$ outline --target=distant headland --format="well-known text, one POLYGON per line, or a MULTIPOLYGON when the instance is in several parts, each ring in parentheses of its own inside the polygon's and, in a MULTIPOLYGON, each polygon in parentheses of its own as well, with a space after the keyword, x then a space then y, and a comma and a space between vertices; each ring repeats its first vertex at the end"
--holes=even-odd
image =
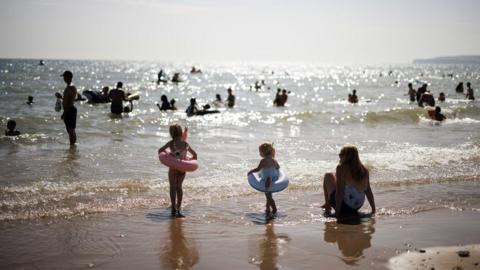
POLYGON ((413 62, 415 64, 480 64, 480 55, 463 55, 461 56, 448 56, 431 58, 421 59, 414 59, 413 62))

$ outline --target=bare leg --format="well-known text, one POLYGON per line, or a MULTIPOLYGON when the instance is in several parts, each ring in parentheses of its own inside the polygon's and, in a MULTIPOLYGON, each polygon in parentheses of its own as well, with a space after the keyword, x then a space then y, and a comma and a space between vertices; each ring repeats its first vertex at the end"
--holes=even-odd
POLYGON ((67 132, 69 136, 70 145, 74 145, 76 142, 76 136, 75 129, 67 129, 67 132))
POLYGON ((326 213, 330 213, 330 210, 332 206, 329 205, 330 195, 335 191, 336 187, 336 181, 335 176, 331 173, 326 173, 324 177, 323 186, 325 203, 324 204, 325 211, 326 213))
MULTIPOLYGON (((265 193, 266 199, 266 211, 267 217, 270 214, 271 210, 271 202, 270 197, 271 199, 271 193, 267 192, 265 193)), ((266 181, 265 182, 265 187, 267 191, 270 186, 272 181, 271 177, 267 177, 266 181)))
POLYGON ((171 203, 172 215, 175 215, 176 213, 176 207, 175 209, 176 201, 176 196, 177 192, 176 190, 177 186, 176 182, 176 173, 173 169, 169 169, 168 175, 169 183, 169 190, 171 203))
POLYGON ((274 201, 272 193, 269 193, 268 196, 270 198, 268 198, 270 202, 270 205, 272 210, 272 214, 275 215, 277 213, 277 209, 275 201, 274 201))
POLYGON ((176 190, 177 198, 177 212, 179 212, 180 211, 183 197, 183 190, 182 185, 186 175, 184 172, 177 172, 176 190))
POLYGON ((266 193, 265 194, 267 199, 267 203, 266 218, 269 219, 273 219, 277 211, 275 203, 272 196, 272 193, 268 192, 266 193))
POLYGON ((266 200, 266 208, 265 213, 268 217, 269 216, 271 211, 270 209, 271 205, 270 207, 269 193, 267 192, 265 192, 266 200))

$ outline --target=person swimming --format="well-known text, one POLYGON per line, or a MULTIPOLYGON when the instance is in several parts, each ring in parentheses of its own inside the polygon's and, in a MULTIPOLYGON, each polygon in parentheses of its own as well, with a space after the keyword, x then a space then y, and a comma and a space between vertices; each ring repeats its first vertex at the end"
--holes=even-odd
POLYGON ((435 107, 435 100, 432 94, 428 90, 421 94, 421 95, 418 101, 418 106, 423 107, 424 107, 424 104, 427 104, 428 106, 435 107))
POLYGON ((34 103, 33 99, 35 98, 32 96, 28 96, 26 104, 28 105, 32 105, 34 103))
POLYGON ((435 109, 435 117, 434 115, 435 120, 440 121, 442 121, 446 119, 446 117, 441 113, 441 109, 438 105, 435 109))
POLYGON ((175 72, 172 78, 172 82, 174 83, 178 83, 183 81, 180 79, 180 73, 177 72, 176 74, 175 72))
POLYGON ((159 107, 160 111, 166 111, 171 109, 171 106, 166 95, 162 95, 161 98, 162 105, 158 104, 156 105, 159 107))
POLYGON ((427 91, 428 84, 427 86, 427 84, 423 84, 420 88, 419 87, 416 93, 416 97, 417 103, 420 99, 421 95, 427 91))
POLYGON ((186 112, 187 116, 190 117, 196 114, 199 110, 197 106, 196 100, 195 98, 191 98, 190 100, 190 104, 188 108, 187 108, 185 112, 186 112))
POLYGON ((416 101, 416 91, 417 90, 413 89, 412 83, 409 83, 408 86, 409 90, 408 88, 408 92, 407 94, 410 98, 411 103, 416 101))
POLYGON ((16 121, 14 120, 8 120, 7 125, 7 130, 5 130, 5 136, 19 136, 21 133, 19 131, 15 129, 16 127, 16 121))
POLYGON ((193 65, 190 71, 191 74, 195 74, 202 73, 201 69, 198 69, 194 66, 193 65))
POLYGON ((261 89, 262 86, 260 84, 258 80, 255 82, 255 83, 254 87, 257 92, 259 89, 261 89))
POLYGON ((348 97, 348 102, 352 103, 356 104, 354 103, 358 103, 358 96, 356 94, 356 90, 355 88, 352 92, 352 94, 349 94, 348 97))
POLYGON ((471 87, 471 83, 469 82, 467 82, 467 91, 466 98, 469 100, 475 100, 474 93, 473 89, 471 87))
POLYGON ((438 100, 440 102, 445 102, 446 98, 445 94, 443 93, 445 92, 441 92, 439 95, 438 100))
POLYGON ((223 102, 220 94, 216 94, 215 100, 212 102, 214 106, 219 107, 223 106, 224 104, 223 102))
POLYGON ((167 81, 165 77, 165 75, 163 69, 161 69, 157 75, 157 84, 160 84, 160 82, 166 83, 167 81))
POLYGON ((277 88, 277 92, 274 100, 273 103, 275 106, 279 106, 278 104, 280 100, 281 94, 281 88, 277 88))
POLYGON ((235 105, 235 95, 233 95, 232 90, 231 88, 228 88, 227 93, 228 91, 228 96, 226 101, 229 108, 233 108, 235 105))
POLYGON ((123 87, 123 83, 122 82, 118 82, 116 88, 111 90, 109 93, 109 98, 111 101, 111 113, 114 114, 120 114, 124 111, 123 102, 124 101, 128 101, 128 100, 125 93, 122 88, 123 87))
MULTIPOLYGON (((277 107, 281 107, 285 106, 286 103, 288 99, 287 89, 283 89, 281 94, 277 96, 276 95, 276 100, 275 98, 274 103, 275 105, 275 102, 277 107)), ((278 89, 277 90, 278 92, 278 89)))
POLYGON ((457 93, 464 93, 464 89, 463 82, 459 82, 459 83, 456 87, 455 89, 457 93))
POLYGON ((176 100, 172 98, 170 101, 170 110, 177 110, 177 108, 175 104, 176 102, 176 100))

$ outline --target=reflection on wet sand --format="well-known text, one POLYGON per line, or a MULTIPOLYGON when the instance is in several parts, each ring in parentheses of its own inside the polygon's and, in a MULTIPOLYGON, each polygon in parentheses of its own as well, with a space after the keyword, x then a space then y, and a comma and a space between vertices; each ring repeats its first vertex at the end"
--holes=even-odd
POLYGON ((255 252, 256 248, 252 250, 256 253, 250 256, 251 257, 250 262, 256 264, 259 268, 263 270, 272 269, 280 269, 281 267, 278 262, 278 258, 285 253, 285 244, 289 242, 290 238, 285 234, 281 234, 277 235, 274 231, 274 223, 270 223, 265 225, 265 233, 263 237, 258 238, 260 239, 255 241, 260 241, 258 252, 255 252))
POLYGON ((183 227, 183 219, 179 218, 169 220, 169 225, 168 238, 162 241, 163 246, 160 251, 161 269, 192 269, 195 264, 199 261, 199 256, 198 251, 195 244, 192 240, 187 239, 184 234, 183 227))
POLYGON ((371 218, 362 223, 345 223, 329 222, 325 223, 324 240, 330 243, 337 243, 339 249, 342 254, 341 260, 350 265, 355 265, 362 257, 364 250, 370 248, 372 236, 375 231, 375 219, 371 218))

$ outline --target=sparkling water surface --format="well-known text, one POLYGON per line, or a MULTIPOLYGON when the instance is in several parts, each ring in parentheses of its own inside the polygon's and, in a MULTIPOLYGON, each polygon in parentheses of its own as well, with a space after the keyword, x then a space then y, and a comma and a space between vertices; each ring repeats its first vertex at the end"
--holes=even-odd
POLYGON ((412 208, 397 191, 405 186, 429 184, 428 192, 417 186, 414 196, 417 209, 445 205, 459 207, 479 204, 478 181, 480 169, 480 107, 478 101, 466 101, 463 95, 455 93, 455 87, 460 81, 472 83, 476 98, 480 97, 480 66, 438 65, 340 66, 334 67, 292 64, 210 64, 201 66, 202 74, 188 74, 192 64, 121 61, 71 61, 47 60, 45 66, 38 66, 38 60, 21 60, 1 59, 0 64, 0 123, 5 129, 8 119, 15 119, 22 134, 19 138, 0 136, 0 220, 31 219, 60 216, 67 217, 89 213, 119 211, 130 209, 164 207, 169 206, 167 168, 158 162, 157 149, 169 140, 168 125, 178 123, 189 128, 189 143, 198 152, 200 169, 187 175, 184 185, 187 205, 197 200, 242 200, 258 193, 247 185, 246 173, 259 162, 258 145, 264 142, 273 142, 277 150, 277 160, 292 182, 283 197, 290 198, 302 190, 320 192, 323 174, 336 168, 340 147, 348 142, 359 148, 361 158, 371 171, 371 180, 375 189, 382 194, 395 190, 392 203, 384 208, 382 213, 402 213, 412 208), (103 86, 114 87, 117 81, 122 81, 127 92, 140 92, 140 100, 135 102, 133 112, 120 118, 111 118, 109 104, 75 103, 78 110, 77 126, 78 146, 70 150, 64 125, 59 113, 54 111, 55 100, 54 93, 63 91, 65 85, 60 74, 67 69, 74 73, 74 83, 80 92, 87 89, 100 91, 103 86), (447 102, 438 104, 448 119, 444 123, 438 123, 427 118, 425 109, 411 103, 406 95, 409 81, 417 88, 426 82, 436 98, 441 91, 447 95, 447 102), (212 103, 217 93, 225 100, 230 86, 237 98, 235 108, 218 107, 221 113, 187 118, 184 112, 192 96, 200 105, 212 103), (156 84, 156 75, 161 68, 170 76, 181 71, 184 82, 177 84, 156 84), (162 94, 176 99, 178 112, 160 112, 156 105, 162 94), (277 87, 291 91, 286 107, 273 107, 277 87), (465 198, 451 198, 456 191, 453 185, 441 185, 445 183, 466 182, 469 188, 460 189, 465 198), (345 98, 355 88, 361 101, 353 106, 345 98), (258 92, 251 88, 257 80, 266 83, 258 92), (439 194, 433 202, 423 196, 423 192, 439 194), (26 105, 28 95, 34 96, 34 105, 26 105))

